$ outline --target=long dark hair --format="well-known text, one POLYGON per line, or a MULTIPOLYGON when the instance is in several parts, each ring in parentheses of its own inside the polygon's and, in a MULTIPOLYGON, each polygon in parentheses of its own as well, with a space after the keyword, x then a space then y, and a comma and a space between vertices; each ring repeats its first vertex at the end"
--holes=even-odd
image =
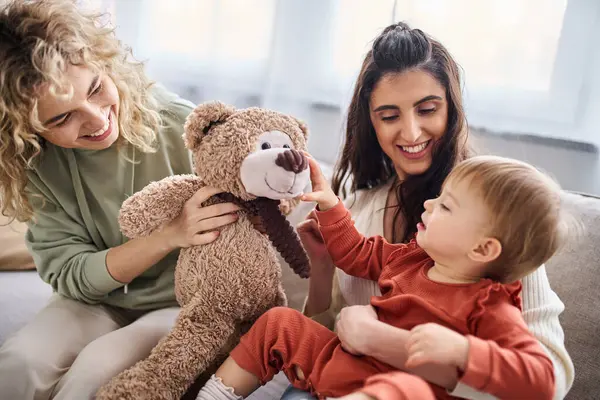
POLYGON ((335 168, 332 186, 336 194, 346 197, 346 183, 351 176, 351 192, 380 185, 394 176, 395 170, 392 161, 383 151, 378 141, 370 118, 369 103, 372 91, 381 78, 389 74, 395 74, 410 70, 422 70, 434 77, 445 89, 448 106, 448 121, 446 131, 433 149, 432 164, 425 173, 408 177, 398 185, 396 193, 399 205, 394 215, 394 228, 401 212, 405 219, 404 231, 401 238, 396 238, 396 228, 393 235, 393 242, 406 242, 416 231, 416 226, 424 209, 423 204, 425 200, 439 195, 443 181, 457 163, 468 157, 469 153, 467 145, 467 123, 463 107, 459 67, 445 47, 419 29, 412 29, 406 24, 401 22, 389 26, 376 38, 363 63, 348 110, 345 142, 340 159, 335 168))

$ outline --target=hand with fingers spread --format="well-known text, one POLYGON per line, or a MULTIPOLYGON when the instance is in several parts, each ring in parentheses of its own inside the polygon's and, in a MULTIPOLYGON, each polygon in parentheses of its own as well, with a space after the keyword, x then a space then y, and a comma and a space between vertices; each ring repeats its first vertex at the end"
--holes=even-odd
POLYGON ((406 345, 408 356, 405 366, 408 368, 413 368, 425 364, 434 364, 452 366, 464 371, 466 367, 468 357, 469 345, 467 338, 459 333, 438 324, 432 323, 426 323, 415 327, 411 330, 406 345))
POLYGON ((304 154, 308 160, 310 171, 310 178, 312 186, 312 192, 304 194, 300 199, 304 201, 312 201, 317 202, 320 211, 325 211, 334 207, 339 201, 339 200, 324 176, 316 160, 305 151, 304 154))
POLYGON ((201 204, 216 194, 222 193, 219 189, 208 187, 203 187, 196 192, 185 204, 180 215, 165 227, 164 232, 169 244, 173 248, 185 248, 197 245, 202 245, 210 243, 217 239, 219 235, 219 229, 238 220, 239 216, 236 212, 240 210, 239 206, 232 203, 221 203, 203 207, 201 204))

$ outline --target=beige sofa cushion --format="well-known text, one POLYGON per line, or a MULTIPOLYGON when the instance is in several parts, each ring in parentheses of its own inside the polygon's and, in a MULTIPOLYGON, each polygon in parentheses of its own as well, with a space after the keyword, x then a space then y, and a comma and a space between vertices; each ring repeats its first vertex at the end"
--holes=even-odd
POLYGON ((575 382, 566 399, 600 399, 600 199, 572 194, 565 194, 565 202, 581 219, 584 225, 583 237, 570 244, 547 263, 547 272, 551 286, 565 304, 565 310, 560 318, 565 334, 565 345, 574 363, 575 369, 575 382))
POLYGON ((8 224, 10 220, 7 217, 0 215, 0 271, 13 270, 20 270, 35 269, 33 260, 28 251, 25 244, 24 236, 27 229, 26 224, 15 221, 8 224))

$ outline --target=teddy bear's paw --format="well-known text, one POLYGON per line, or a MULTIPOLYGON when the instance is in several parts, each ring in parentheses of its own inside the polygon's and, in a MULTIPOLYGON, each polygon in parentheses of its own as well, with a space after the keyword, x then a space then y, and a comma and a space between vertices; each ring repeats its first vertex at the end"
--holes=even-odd
POLYGON ((122 373, 113 379, 99 390, 96 396, 96 400, 174 400, 178 398, 167 390, 168 388, 161 384, 155 375, 147 372, 138 370, 134 371, 129 370, 122 373))

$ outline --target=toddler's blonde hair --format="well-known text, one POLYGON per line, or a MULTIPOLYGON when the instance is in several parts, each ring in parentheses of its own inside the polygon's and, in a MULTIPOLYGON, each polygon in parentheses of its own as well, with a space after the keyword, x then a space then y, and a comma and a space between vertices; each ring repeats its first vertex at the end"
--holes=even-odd
POLYGON ((502 246, 502 251, 499 257, 488 265, 485 277, 505 283, 516 281, 535 270, 553 256, 567 239, 570 226, 568 215, 561 205, 561 188, 555 181, 529 164, 512 159, 494 156, 476 156, 461 162, 449 175, 445 184, 459 181, 468 183, 470 188, 484 203, 489 213, 489 228, 486 234, 499 240, 502 246))

